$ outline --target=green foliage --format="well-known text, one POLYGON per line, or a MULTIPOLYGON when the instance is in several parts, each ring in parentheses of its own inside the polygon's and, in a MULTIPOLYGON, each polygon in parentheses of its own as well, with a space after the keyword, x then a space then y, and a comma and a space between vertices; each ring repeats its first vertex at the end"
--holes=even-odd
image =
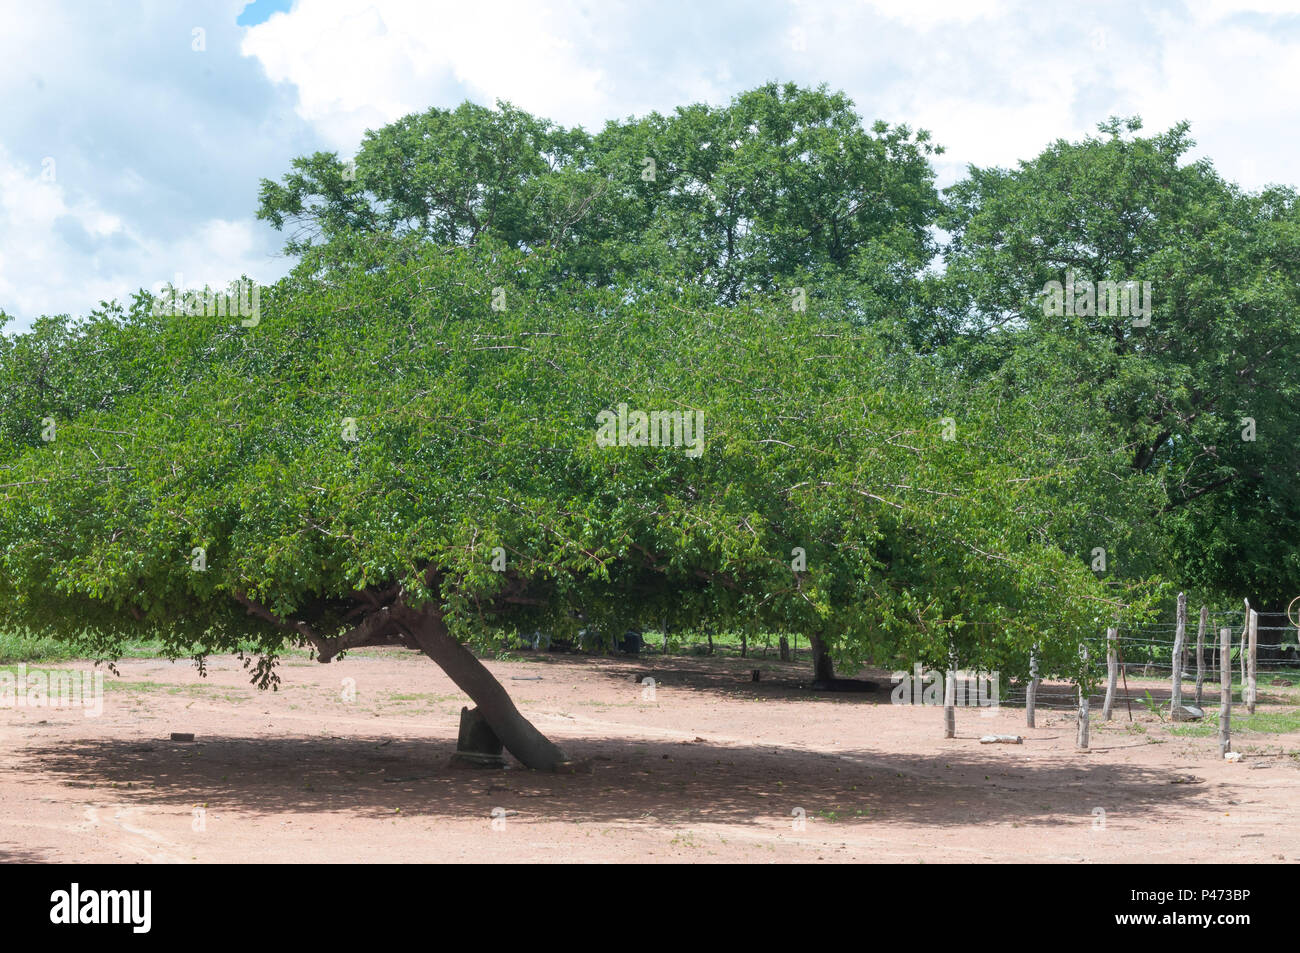
POLYGON ((1149 713, 1156 716, 1163 722, 1165 715, 1165 703, 1161 701, 1154 699, 1149 690, 1147 690, 1143 698, 1137 699, 1149 713))
POLYGON ((947 303, 971 329, 964 360, 995 372, 1015 391, 1028 380, 1048 380, 1105 410, 1105 425, 1112 439, 1131 448, 1131 467, 1159 478, 1166 498, 1159 516, 1168 556, 1187 582, 1258 604, 1286 599, 1300 589, 1300 560, 1291 541, 1300 529, 1300 420, 1293 411, 1300 391, 1298 299, 1300 272, 1300 213, 1293 190, 1274 188, 1249 196, 1221 180, 1208 162, 1182 163, 1191 143, 1184 123, 1151 138, 1127 137, 1141 128, 1138 120, 1102 123, 1102 136, 1077 143, 1059 142, 1013 171, 972 169, 969 178, 951 189, 943 226, 953 233, 944 280, 959 293, 947 303), (1150 281, 1154 306, 1148 327, 1082 302, 1070 313, 1046 313, 1043 291, 1049 281, 1065 282, 1070 269, 1083 281, 1150 281), (1244 440, 1245 417, 1256 421, 1257 438, 1244 440))
POLYGON ((923 365, 904 366, 873 337, 829 316, 793 311, 783 296, 725 308, 667 290, 530 289, 527 254, 394 241, 368 244, 370 258, 323 281, 298 274, 263 293, 261 323, 250 329, 218 317, 181 316, 149 329, 160 367, 198 369, 184 388, 162 389, 69 419, 53 442, 32 447, 12 462, 0 516, 0 622, 63 635, 87 626, 105 653, 140 633, 159 633, 177 645, 232 650, 249 631, 266 659, 277 653, 286 633, 243 612, 235 597, 245 593, 279 615, 333 633, 349 626, 363 593, 424 589, 431 567, 455 629, 468 637, 513 627, 571 631, 581 623, 610 632, 631 624, 696 625, 706 619, 742 629, 818 632, 846 658, 893 653, 935 664, 954 640, 964 664, 1016 668, 1045 624, 1073 645, 1116 612, 1140 601, 1129 583, 1100 579, 1079 559, 1046 542, 1085 517, 1059 505, 1096 472, 1074 458, 1099 451, 1074 439, 1044 440, 1031 400, 1009 403, 993 393, 962 392, 958 438, 946 441, 938 413, 952 400, 923 365), (599 447, 594 439, 598 412, 617 406, 703 411, 705 452, 695 460, 681 448, 599 447), (507 552, 507 573, 490 569, 495 546, 507 552), (807 570, 792 571, 793 548, 806 551, 807 570), (492 310, 493 288, 505 288, 505 311, 492 310), (206 568, 191 568, 196 547, 204 549, 206 568))
POLYGON ((456 634, 486 646, 513 632, 671 628, 815 634, 847 663, 958 665, 1024 677, 1035 643, 1042 673, 1093 685, 1107 625, 1141 622, 1166 597, 1170 568, 1210 593, 1278 593, 1300 582, 1300 564, 1286 542, 1300 513, 1295 460, 1297 204, 1289 189, 1248 195, 1221 181, 1207 162, 1184 164, 1186 127, 1144 140, 1136 122, 1103 124, 1101 138, 1056 144, 1014 171, 975 169, 941 201, 934 191, 930 134, 861 121, 843 94, 771 83, 717 107, 696 105, 586 130, 566 129, 508 106, 432 109, 368 134, 353 164, 327 152, 297 159, 281 182, 264 181, 258 216, 285 233, 295 272, 263 291, 257 324, 208 315, 157 315, 143 292, 128 309, 109 303, 83 321, 44 318, 27 334, 0 338, 0 626, 73 640, 109 657, 138 639, 159 638, 173 655, 247 651, 265 682, 278 655, 308 631, 336 636, 403 597, 438 602, 456 634), (1043 286, 1073 271, 1088 280, 1151 281, 1156 299, 1150 327, 1111 315, 1044 313, 1043 286), (705 451, 696 459, 680 447, 598 446, 598 413, 617 408, 703 413, 705 451), (952 235, 942 273, 930 270, 936 225, 952 235), (1257 418, 1258 441, 1238 438, 1240 416, 1257 418))
POLYGON ((851 275, 874 300, 925 265, 936 252, 928 230, 939 207, 928 156, 940 152, 926 132, 877 122, 868 132, 844 94, 771 84, 740 95, 724 108, 695 105, 608 126, 597 135, 562 128, 500 102, 494 110, 466 103, 454 110, 432 109, 367 134, 352 166, 327 152, 296 160, 283 182, 263 181, 259 217, 288 232, 287 251, 315 263, 323 245, 359 234, 417 238, 445 247, 487 243, 534 252, 543 250, 555 277, 602 286, 654 274, 708 289, 722 303, 798 285, 820 286, 838 275, 851 275))
MULTIPOLYGON (((27 333, 12 335, 0 334, 0 389, 4 410, 0 417, 0 462, 23 449, 38 446, 49 436, 57 436, 58 425, 89 410, 110 408, 125 395, 138 394, 159 372, 150 343, 151 324, 148 314, 148 297, 137 295, 129 312, 116 303, 106 302, 84 319, 72 319, 66 315, 38 318, 27 333), (55 421, 52 435, 46 419, 55 421)), ((0 330, 10 319, 0 311, 0 330)))

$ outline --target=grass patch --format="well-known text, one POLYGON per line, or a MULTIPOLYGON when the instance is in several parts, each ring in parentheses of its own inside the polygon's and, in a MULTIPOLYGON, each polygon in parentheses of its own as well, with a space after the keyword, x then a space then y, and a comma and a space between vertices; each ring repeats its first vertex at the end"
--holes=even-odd
POLYGON ((73 650, 68 644, 49 638, 39 638, 23 633, 0 632, 0 664, 27 662, 54 661, 64 661, 75 657, 73 650))
MULTIPOLYGON (((180 685, 163 682, 140 680, 126 680, 114 676, 103 668, 94 670, 103 676, 103 688, 104 692, 141 694, 154 692, 210 698, 219 697, 231 702, 246 701, 247 694, 216 683, 203 683, 180 685)), ((19 665, 26 665, 25 676, 30 677, 44 675, 52 684, 58 675, 72 675, 79 680, 85 670, 80 669, 31 667, 31 662, 12 663, 0 664, 0 672, 6 672, 17 678, 19 674, 19 665)), ((26 690, 20 682, 18 688, 26 690)))
MULTIPOLYGON (((91 658, 84 647, 72 642, 37 636, 24 632, 0 632, 0 664, 58 662, 91 658)), ((121 658, 166 658, 162 640, 130 641, 123 646, 121 658)))
MULTIPOLYGON (((1279 734, 1300 732, 1300 710, 1282 711, 1257 711, 1253 716, 1243 713, 1239 714, 1235 706, 1231 719, 1231 732, 1234 736, 1240 733, 1279 734)), ((1172 725, 1167 729, 1170 734, 1181 737, 1201 737, 1218 736, 1218 709, 1208 710, 1204 721, 1192 724, 1172 725)))
POLYGON ((424 702, 431 705, 458 700, 461 696, 452 694, 444 695, 428 693, 387 693, 386 700, 390 702, 424 702))
MULTIPOLYGON (((76 643, 36 636, 26 632, 0 632, 0 664, 61 662, 94 658, 84 647, 76 643)), ((120 659, 169 659, 162 639, 128 641, 122 647, 120 659)), ((306 648, 286 647, 279 653, 282 658, 308 658, 311 654, 306 648)), ((256 655, 254 644, 250 643, 242 647, 246 654, 256 655)), ((178 660, 192 657, 193 650, 185 650, 178 655, 178 660)), ((214 653, 212 657, 233 656, 233 653, 214 653)))

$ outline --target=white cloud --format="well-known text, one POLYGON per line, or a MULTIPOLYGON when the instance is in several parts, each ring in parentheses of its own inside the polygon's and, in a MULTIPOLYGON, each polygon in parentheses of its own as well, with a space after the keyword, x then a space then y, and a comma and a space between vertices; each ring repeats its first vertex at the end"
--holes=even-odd
POLYGON ((142 233, 90 197, 72 194, 58 179, 56 165, 53 181, 43 177, 43 169, 25 167, 0 148, 0 309, 27 322, 38 314, 81 314, 105 300, 127 301, 138 288, 153 288, 181 273, 186 286, 223 285, 244 273, 263 280, 278 269, 267 257, 262 227, 249 220, 210 219, 199 223, 177 239, 142 233))
POLYGON ((272 81, 294 83, 299 91, 298 111, 303 118, 319 124, 326 137, 340 149, 354 149, 364 131, 434 105, 456 105, 439 99, 448 86, 461 85, 472 98, 488 102, 504 98, 525 109, 570 122, 598 122, 609 117, 612 104, 600 90, 605 83, 604 71, 582 65, 571 33, 584 19, 578 4, 545 5, 529 2, 499 4, 471 3, 462 4, 377 2, 359 10, 346 0, 310 0, 249 30, 242 50, 261 61, 272 81))
POLYGON ((928 128, 948 152, 936 162, 942 185, 962 176, 966 164, 1012 166, 1037 154, 1052 141, 1096 134, 1096 124, 1113 115, 1140 115, 1149 134, 1187 118, 1198 145, 1194 156, 1208 155, 1224 175, 1251 189, 1279 181, 1300 183, 1300 105, 1293 93, 1300 85, 1300 8, 1284 2, 1218 2, 1211 11, 1196 7, 1197 15, 1155 4, 1097 3, 1080 16, 1078 7, 1020 0, 981 4, 918 3, 870 0, 857 6, 808 0, 794 8, 816 62, 808 73, 852 94, 866 119, 878 117, 928 128), (1291 29, 1279 29, 1275 14, 1291 13, 1291 29))
POLYGON ((1199 26, 1216 23, 1234 15, 1247 14, 1257 14, 1267 16, 1295 16, 1300 13, 1294 0, 1199 0, 1185 4, 1185 9, 1195 24, 1199 26))
POLYGON ((863 117, 927 127, 949 151, 936 163, 942 185, 959 178, 966 163, 1011 166, 1058 138, 1079 138, 1108 116, 1141 114, 1150 133, 1187 118, 1200 148, 1226 176, 1254 189, 1271 182, 1300 183, 1300 16, 1294 0, 1209 0, 1187 4, 1101 0, 1083 7, 1026 0, 728 0, 647 4, 622 0, 554 0, 503 2, 297 0, 292 9, 250 29, 234 25, 245 0, 197 0, 181 6, 141 0, 125 10, 54 1, 6 10, 0 83, 0 307, 27 320, 41 313, 74 312, 183 273, 186 281, 223 283, 242 273, 270 281, 288 266, 273 256, 282 238, 254 218, 258 179, 282 177, 292 157, 325 148, 354 152, 364 132, 415 111, 502 99, 559 122, 598 130, 604 121, 700 101, 715 103, 772 79, 827 85, 850 94, 863 117), (206 29, 206 51, 191 51, 191 29, 206 29), (40 178, 47 156, 57 164, 53 183, 40 178))
POLYGON ((255 221, 258 176, 278 177, 294 155, 320 148, 320 139, 292 115, 292 106, 264 74, 259 63, 239 52, 243 30, 234 24, 244 0, 196 0, 183 6, 144 1, 130 9, 52 2, 6 9, 0 72, 0 284, 0 306, 23 327, 39 314, 85 313, 106 298, 128 299, 130 294, 180 272, 224 284, 244 272, 262 281, 282 275, 288 263, 272 256, 281 241, 268 226, 255 221), (193 50, 194 27, 205 30, 205 50, 193 50))
POLYGON ((1292 94, 1299 78, 1297 34, 1278 34, 1237 15, 1254 12, 1270 16, 1288 12, 1287 0, 1218 0, 1183 11, 1161 5, 1101 3, 1087 9, 1019 0, 859 0, 809 0, 725 7, 712 22, 687 6, 586 5, 579 1, 453 4, 376 0, 359 11, 344 0, 300 0, 291 11, 250 30, 242 49, 262 62, 270 78, 295 88, 299 112, 341 151, 355 151, 363 131, 432 105, 450 106, 467 97, 486 104, 499 97, 557 121, 599 129, 604 120, 696 101, 722 102, 739 90, 775 78, 840 87, 853 96, 864 116, 928 127, 949 150, 939 164, 945 182, 957 177, 967 163, 1013 165, 1056 139, 1089 135, 1106 116, 1141 114, 1150 131, 1191 118, 1194 134, 1227 173, 1255 188, 1269 180, 1297 179, 1294 155, 1300 134, 1277 129, 1276 117, 1299 118, 1292 94), (1246 117, 1260 125, 1254 149, 1238 141, 1246 117))
POLYGON ((924 0, 865 0, 866 4, 879 14, 915 29, 926 30, 942 25, 965 24, 976 20, 996 18, 1007 14, 1010 4, 1004 0, 924 0))
POLYGON ((98 207, 92 200, 70 200, 57 179, 57 165, 40 169, 23 168, 0 148, 0 308, 18 316, 61 310, 50 306, 50 299, 61 297, 80 310, 88 296, 110 297, 118 290, 109 282, 93 279, 87 280, 66 272, 67 257, 58 228, 61 224, 71 225, 96 238, 104 238, 123 231, 122 220, 98 207))

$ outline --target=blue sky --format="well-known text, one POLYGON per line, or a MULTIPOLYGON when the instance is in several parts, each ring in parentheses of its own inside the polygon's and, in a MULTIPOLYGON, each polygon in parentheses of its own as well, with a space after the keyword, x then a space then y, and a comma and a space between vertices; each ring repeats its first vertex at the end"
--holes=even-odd
POLYGON ((1249 188, 1300 180, 1300 0, 1202 0, 1198 2, 1046 2, 1039 0, 752 0, 716 3, 571 0, 509 3, 376 0, 205 0, 95 4, 53 1, 6 9, 0 43, 0 304, 22 326, 41 313, 83 313, 103 300, 182 277, 184 285, 225 282, 242 274, 271 281, 288 269, 277 233, 253 219, 259 179, 283 175, 292 157, 322 148, 352 154, 363 132, 420 109, 501 98, 560 122, 597 128, 606 120, 696 101, 724 102, 736 92, 775 78, 845 90, 864 117, 927 127, 948 150, 938 165, 941 186, 957 180, 967 163, 1011 165, 1059 137, 1079 138, 1110 114, 1141 114, 1149 132, 1188 118, 1199 147, 1226 176, 1249 188))
POLYGON ((240 26, 254 26, 264 22, 277 12, 288 12, 292 6, 292 0, 254 0, 248 3, 236 19, 236 24, 240 26))

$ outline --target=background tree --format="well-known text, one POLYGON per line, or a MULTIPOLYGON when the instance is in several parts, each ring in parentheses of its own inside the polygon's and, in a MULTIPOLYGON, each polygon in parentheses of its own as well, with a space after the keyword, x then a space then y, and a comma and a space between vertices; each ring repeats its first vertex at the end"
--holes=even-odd
POLYGON ((1150 138, 1135 136, 1141 122, 1112 120, 1100 126, 1101 136, 1076 143, 1058 142, 1014 170, 972 168, 968 178, 951 189, 943 226, 952 232, 944 275, 965 334, 960 351, 965 368, 995 373, 1013 390, 1045 375, 1105 410, 1111 434, 1131 448, 1131 468, 1159 478, 1166 496, 1157 511, 1167 555, 1182 578, 1221 595, 1250 596, 1258 606, 1300 591, 1300 564, 1289 541, 1300 529, 1296 402, 1300 372, 1292 358, 1300 349, 1297 302, 1300 243, 1295 194, 1279 187, 1252 196, 1221 180, 1208 161, 1184 162, 1191 143, 1185 123, 1150 138), (1079 281, 1150 281, 1154 308, 1148 327, 1079 298, 1073 314, 1045 314, 1043 291, 1048 281, 1064 282, 1071 270, 1079 281))
POLYGON ((804 282, 817 285, 835 274, 855 275, 878 295, 924 266, 936 252, 929 230, 939 205, 928 156, 941 152, 926 132, 878 122, 868 131, 844 94, 773 83, 739 95, 723 108, 698 104, 623 122, 612 121, 597 135, 557 126, 499 102, 495 110, 466 103, 454 110, 433 109, 367 133, 353 163, 326 152, 294 160, 293 171, 280 182, 263 180, 258 216, 288 233, 287 252, 301 256, 346 236, 413 236, 444 247, 496 243, 515 250, 546 251, 558 281, 573 277, 597 286, 666 274, 711 290, 722 304, 804 282))

